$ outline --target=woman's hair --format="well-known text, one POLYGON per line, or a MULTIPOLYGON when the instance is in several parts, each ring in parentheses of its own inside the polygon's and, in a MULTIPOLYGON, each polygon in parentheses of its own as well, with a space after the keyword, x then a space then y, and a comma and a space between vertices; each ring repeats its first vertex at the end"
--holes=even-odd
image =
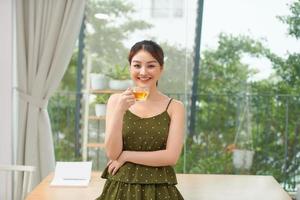
POLYGON ((144 40, 139 42, 138 42, 133 45, 129 53, 128 58, 129 64, 131 64, 132 59, 135 54, 141 50, 143 50, 149 52, 158 62, 162 67, 164 64, 164 53, 162 49, 158 44, 153 41, 149 40, 144 40))

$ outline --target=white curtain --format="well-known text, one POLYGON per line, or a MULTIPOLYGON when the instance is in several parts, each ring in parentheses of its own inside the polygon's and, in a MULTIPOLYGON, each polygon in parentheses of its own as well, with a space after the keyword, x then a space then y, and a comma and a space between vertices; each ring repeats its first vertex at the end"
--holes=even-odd
POLYGON ((85 0, 16 0, 16 30, 17 76, 18 108, 18 129, 17 164, 30 165, 37 167, 33 180, 33 186, 37 185, 50 172, 54 170, 55 161, 51 127, 47 110, 47 104, 49 99, 59 84, 70 61, 74 46, 79 33, 84 11, 85 0))

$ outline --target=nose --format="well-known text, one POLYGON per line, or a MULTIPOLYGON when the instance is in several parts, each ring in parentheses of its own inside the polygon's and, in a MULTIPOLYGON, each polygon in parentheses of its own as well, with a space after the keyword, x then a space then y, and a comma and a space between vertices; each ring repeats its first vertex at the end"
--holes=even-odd
POLYGON ((142 75, 146 75, 146 67, 144 66, 143 65, 140 69, 140 74, 142 75))

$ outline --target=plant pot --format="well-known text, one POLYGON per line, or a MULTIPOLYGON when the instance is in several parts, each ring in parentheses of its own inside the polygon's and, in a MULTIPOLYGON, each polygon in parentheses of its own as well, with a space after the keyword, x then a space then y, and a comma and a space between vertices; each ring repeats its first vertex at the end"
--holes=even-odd
POLYGON ((126 90, 127 88, 132 86, 132 81, 130 80, 117 80, 111 79, 109 82, 109 88, 115 90, 126 90))
POLYGON ((101 116, 105 116, 106 112, 106 104, 95 104, 95 114, 97 117, 101 116))
POLYGON ((236 169, 245 169, 249 170, 251 168, 254 154, 254 151, 241 149, 234 149, 233 152, 233 164, 236 169))
POLYGON ((90 75, 91 85, 91 89, 95 90, 99 90, 107 88, 107 82, 108 82, 106 77, 104 76, 106 75, 101 74, 91 73, 90 75))

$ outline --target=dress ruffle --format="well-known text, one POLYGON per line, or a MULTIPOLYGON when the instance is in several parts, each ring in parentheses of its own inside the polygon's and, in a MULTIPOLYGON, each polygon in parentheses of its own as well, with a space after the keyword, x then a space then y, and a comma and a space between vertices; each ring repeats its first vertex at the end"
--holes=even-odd
POLYGON ((107 180, 105 184, 103 190, 103 194, 95 200, 183 200, 182 196, 178 190, 174 185, 164 184, 134 184, 115 181, 109 180, 107 180))
POLYGON ((177 184, 177 181, 175 172, 173 168, 174 167, 169 166, 161 167, 154 167, 142 165, 135 164, 128 162, 121 167, 115 175, 112 175, 108 173, 108 168, 105 168, 101 177, 107 179, 121 182, 126 183, 150 184, 170 184, 174 185, 177 184))

